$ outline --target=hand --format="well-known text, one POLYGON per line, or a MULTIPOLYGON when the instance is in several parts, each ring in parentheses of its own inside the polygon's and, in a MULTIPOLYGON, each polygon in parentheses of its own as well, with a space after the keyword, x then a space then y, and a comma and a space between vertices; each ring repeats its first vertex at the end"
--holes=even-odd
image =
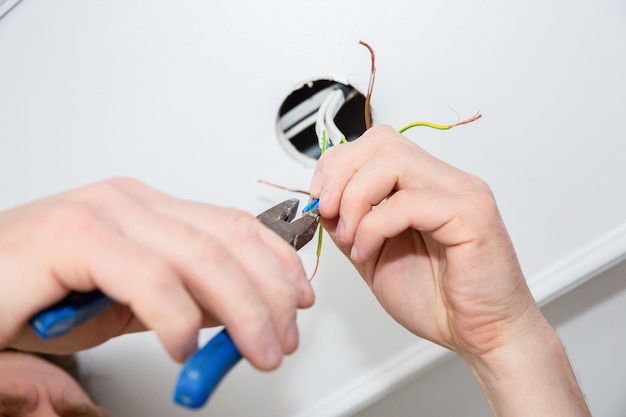
POLYGON ((323 225, 338 246, 350 259, 388 313, 409 330, 422 337, 456 351, 477 354, 493 349, 514 335, 507 334, 514 328, 508 325, 533 312, 537 313, 534 301, 527 287, 513 248, 500 216, 492 193, 484 182, 437 159, 389 127, 374 127, 356 141, 329 149, 320 159, 310 189, 312 196, 319 196, 323 225))
POLYGON ((283 356, 296 349, 298 342, 296 319, 297 308, 305 308, 313 304, 314 296, 297 253, 277 235, 257 221, 255 217, 242 211, 176 199, 134 180, 118 178, 98 183, 51 197, 0 213, 0 341, 0 346, 51 353, 67 353, 94 346, 121 334, 149 329, 154 330, 165 348, 176 361, 183 361, 197 349, 197 333, 202 326, 225 324, 243 356, 260 369, 273 369, 279 365, 283 356), (71 291, 89 291, 98 289, 119 303, 59 339, 41 341, 27 325, 27 320, 37 312, 61 299, 71 291))
POLYGON ((490 189, 484 182, 437 159, 390 128, 382 126, 370 129, 357 141, 330 148, 320 159, 310 187, 311 196, 319 198, 323 225, 336 244, 351 261, 388 313, 413 333, 459 353, 472 369, 496 416, 590 416, 562 345, 533 300, 490 189))

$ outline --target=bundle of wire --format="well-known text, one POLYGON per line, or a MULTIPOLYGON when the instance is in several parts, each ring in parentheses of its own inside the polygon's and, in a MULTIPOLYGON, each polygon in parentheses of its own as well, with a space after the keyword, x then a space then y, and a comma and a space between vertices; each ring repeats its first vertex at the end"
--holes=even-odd
MULTIPOLYGON (((322 103, 318 111, 315 126, 315 130, 320 148, 321 154, 323 154, 329 146, 332 146, 347 142, 345 136, 337 126, 334 120, 339 111, 346 101, 346 97, 344 91, 340 88, 334 88, 329 93, 322 103)), ((316 255, 316 262, 314 270, 309 280, 313 279, 317 271, 321 254, 323 231, 321 223, 318 232, 318 241, 316 255)), ((319 207, 319 199, 314 197, 303 209, 304 213, 311 211, 319 207)))
MULTIPOLYGON (((346 99, 344 91, 340 88, 334 88, 329 93, 319 108, 315 125, 315 130, 322 155, 327 150, 330 141, 331 146, 347 142, 345 136, 337 126, 334 120, 337 114, 345 102, 346 99)), ((315 198, 310 201, 303 209, 304 214, 319 207, 319 199, 315 198)))

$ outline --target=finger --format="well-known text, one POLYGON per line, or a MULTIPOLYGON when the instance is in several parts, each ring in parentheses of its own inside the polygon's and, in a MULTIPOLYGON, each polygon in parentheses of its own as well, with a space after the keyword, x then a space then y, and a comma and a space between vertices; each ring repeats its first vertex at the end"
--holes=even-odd
POLYGON ((386 239, 396 236, 410 228, 430 234, 436 241, 446 246, 454 246, 471 243, 484 237, 484 231, 490 226, 486 223, 489 218, 499 218, 490 216, 496 208, 494 199, 488 194, 477 192, 455 193, 424 189, 417 190, 400 190, 383 203, 366 215, 358 225, 350 258, 357 263, 364 262, 376 256, 386 239))
POLYGON ((140 221, 124 226, 127 231, 138 239, 146 239, 146 245, 156 252, 160 253, 180 271, 185 283, 200 305, 227 326, 240 351, 259 369, 272 369, 280 363, 283 352, 292 351, 297 345, 297 332, 293 333, 297 304, 297 291, 271 250, 259 240, 257 220, 248 215, 246 219, 233 220, 222 217, 222 223, 230 225, 228 232, 233 236, 209 236, 192 227, 147 212, 140 221), (228 249, 236 242, 235 252, 228 249), (245 256, 245 263, 240 262, 239 256, 245 256), (239 251, 246 255, 236 255, 239 251))
MULTIPOLYGON (((130 198, 134 198, 162 214, 190 225, 208 234, 223 236, 232 234, 229 222, 217 222, 211 220, 218 216, 225 216, 230 211, 233 217, 245 216, 240 212, 211 205, 178 199, 161 192, 135 180, 123 178, 115 178, 109 182, 127 194, 130 198)), ((301 261, 291 246, 267 227, 261 225, 258 230, 260 238, 268 249, 280 260, 282 268, 286 270, 288 275, 298 286, 298 307, 303 308, 310 307, 314 300, 314 294, 301 261)), ((243 264, 248 264, 245 251, 235 251, 234 256, 240 256, 243 264)), ((240 243, 234 241, 234 246, 240 243)))
POLYGON ((338 216, 342 193, 345 186, 366 161, 372 158, 380 147, 384 145, 387 140, 398 133, 388 126, 377 126, 366 131, 362 137, 355 141, 333 147, 324 153, 319 161, 310 186, 311 196, 320 198, 320 214, 326 218, 334 218, 338 216))
POLYGON ((246 272, 268 308, 277 333, 286 354, 294 351, 298 344, 298 335, 296 323, 296 313, 298 307, 309 307, 313 301, 313 293, 309 282, 289 275, 283 267, 283 261, 277 253, 285 250, 290 253, 295 253, 292 247, 286 245, 282 238, 264 226, 255 218, 246 213, 235 210, 227 210, 226 221, 220 223, 218 232, 226 246, 234 249, 234 256, 246 272))
POLYGON ((180 362, 193 353, 197 346, 197 335, 201 322, 201 313, 186 290, 177 271, 156 254, 101 223, 91 212, 82 208, 65 210, 68 220, 57 219, 58 227, 62 229, 63 239, 52 246, 47 264, 56 266, 51 273, 64 288, 81 291, 87 291, 99 288, 106 294, 120 303, 128 306, 143 324, 156 332, 165 348, 174 359, 180 362))
POLYGON ((228 209, 212 206, 208 207, 198 203, 184 203, 174 202, 164 212, 176 216, 181 216, 183 212, 187 219, 194 219, 193 223, 200 229, 208 233, 212 233, 221 238, 227 246, 233 248, 233 254, 252 276, 257 278, 260 287, 266 287, 268 282, 273 281, 289 282, 297 288, 297 305, 301 308, 306 308, 312 305, 314 298, 313 290, 308 280, 300 258, 294 248, 281 237, 249 214, 235 209, 228 209), (207 222, 207 210, 220 216, 224 220, 214 224, 207 222), (267 261, 267 269, 262 267, 267 261), (251 253, 256 261, 251 260, 251 253), (283 281, 286 276, 288 281, 283 281))
POLYGON ((340 203, 339 219, 336 232, 337 239, 345 245, 351 245, 354 240, 354 235, 357 225, 365 215, 395 191, 410 188, 441 189, 448 189, 450 174, 443 175, 450 167, 425 152, 412 142, 396 134, 385 141, 383 145, 376 148, 368 160, 364 161, 359 169, 355 171, 344 187, 340 203))
MULTIPOLYGON (((217 238, 227 247, 234 248, 231 253, 248 275, 265 304, 275 328, 275 333, 285 353, 290 353, 297 347, 298 338, 293 301, 294 282, 297 290, 296 305, 302 308, 309 307, 314 302, 314 294, 299 258, 293 249, 275 233, 264 226, 249 214, 234 210, 176 199, 133 180, 115 179, 110 183, 141 203, 151 206, 164 215, 187 223, 217 238), (219 215, 220 221, 210 221, 219 215), (285 280, 285 269, 290 280, 285 280), (238 228, 242 231, 249 230, 244 233, 237 232, 238 228)), ((267 339, 272 332, 251 332, 252 326, 246 324, 247 341, 238 341, 245 356, 247 350, 246 346, 256 346, 255 351, 248 350, 247 356, 255 366, 268 369, 278 365, 275 360, 262 362, 251 355, 263 351, 258 339, 260 333, 266 334, 267 339), (254 345, 249 341, 257 337, 257 341, 254 345)), ((237 328, 243 327, 239 320, 233 321, 239 314, 231 320, 224 317, 223 321, 231 327, 230 331, 237 342, 237 328)), ((154 227, 146 228, 147 233, 154 227)))
MULTIPOLYGON (((176 199, 135 181, 115 179, 113 184, 155 208, 159 212, 172 218, 191 224, 196 228, 219 238, 227 247, 236 248, 231 252, 251 278, 257 290, 265 301, 284 351, 290 354, 297 346, 298 337, 295 322, 295 309, 293 305, 293 295, 294 283, 297 290, 296 297, 296 306, 303 308, 309 307, 314 302, 314 295, 299 258, 293 249, 277 235, 248 214, 234 210, 176 199), (218 222, 208 220, 217 217, 223 220, 218 222)), ((235 336, 236 330, 230 330, 235 336)))
POLYGON ((205 207, 203 218, 213 219, 213 227, 210 235, 189 225, 151 211, 142 205, 121 196, 110 195, 106 200, 124 214, 118 221, 124 233, 161 256, 178 271, 185 285, 203 309, 229 327, 229 331, 243 355, 254 365, 261 369, 273 369, 279 365, 284 352, 291 352, 296 348, 298 340, 295 319, 298 300, 298 291, 270 247, 260 239, 258 235, 266 229, 251 215, 235 210, 223 210, 205 207))
POLYGON ((357 225, 361 222, 362 218, 392 193, 396 188, 398 177, 397 171, 389 169, 389 162, 385 156, 378 156, 380 152, 375 157, 365 162, 360 169, 356 171, 344 187, 341 199, 339 216, 334 233, 336 242, 343 246, 349 246, 353 244, 357 225))

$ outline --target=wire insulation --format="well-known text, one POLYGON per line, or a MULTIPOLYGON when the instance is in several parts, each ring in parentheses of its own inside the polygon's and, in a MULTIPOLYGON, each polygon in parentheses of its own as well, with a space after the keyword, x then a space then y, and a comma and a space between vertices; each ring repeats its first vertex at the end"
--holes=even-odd
POLYGON ((375 60, 375 54, 373 48, 367 43, 361 40, 358 43, 364 46, 369 50, 371 59, 371 66, 370 75, 367 94, 365 104, 365 121, 366 129, 368 129, 372 126, 371 120, 371 116, 370 105, 371 99, 374 83, 376 71, 375 60))

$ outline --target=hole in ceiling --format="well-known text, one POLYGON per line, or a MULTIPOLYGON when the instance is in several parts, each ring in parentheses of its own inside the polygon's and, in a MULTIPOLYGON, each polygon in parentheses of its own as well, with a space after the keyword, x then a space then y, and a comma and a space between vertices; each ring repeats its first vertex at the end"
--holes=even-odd
POLYGON ((331 94, 340 95, 338 103, 344 102, 336 109, 336 115, 333 120, 337 128, 343 135, 347 141, 352 141, 358 138, 366 129, 364 113, 365 101, 365 96, 351 85, 331 79, 315 79, 302 84, 291 92, 282 103, 279 110, 277 120, 277 128, 279 141, 289 154, 307 166, 314 166, 321 153, 315 126, 320 109, 331 94))

